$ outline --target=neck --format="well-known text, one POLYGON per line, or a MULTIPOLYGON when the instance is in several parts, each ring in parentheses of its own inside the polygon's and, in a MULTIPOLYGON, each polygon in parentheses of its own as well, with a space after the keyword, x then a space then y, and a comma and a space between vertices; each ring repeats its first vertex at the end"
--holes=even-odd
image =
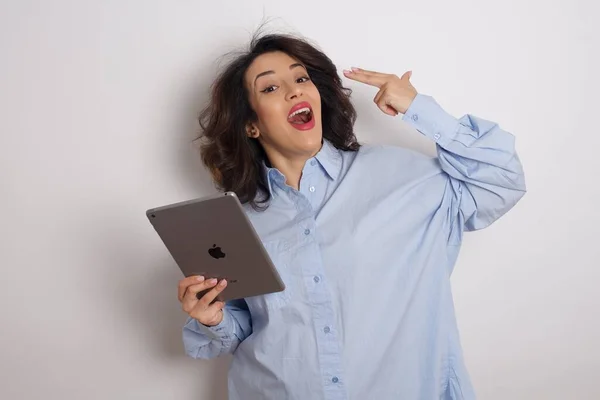
POLYGON ((320 151, 320 147, 314 154, 309 154, 302 156, 298 156, 293 158, 285 156, 279 152, 266 150, 271 166, 277 169, 285 176, 287 185, 299 191, 299 188, 303 169, 307 160, 313 157, 320 151))
POLYGON ((299 190, 300 181, 302 176, 302 171, 304 166, 307 159, 301 160, 285 160, 277 162, 272 162, 273 167, 277 168, 286 178, 286 184, 294 189, 299 190))

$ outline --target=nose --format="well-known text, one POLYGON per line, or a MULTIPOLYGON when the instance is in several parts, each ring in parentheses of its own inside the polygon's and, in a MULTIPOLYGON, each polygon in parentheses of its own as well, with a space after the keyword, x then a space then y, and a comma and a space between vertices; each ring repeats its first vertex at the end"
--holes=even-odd
POLYGON ((287 95, 286 93, 287 100, 293 100, 297 98, 302 96, 302 89, 300 85, 298 84, 293 84, 288 88, 287 95))

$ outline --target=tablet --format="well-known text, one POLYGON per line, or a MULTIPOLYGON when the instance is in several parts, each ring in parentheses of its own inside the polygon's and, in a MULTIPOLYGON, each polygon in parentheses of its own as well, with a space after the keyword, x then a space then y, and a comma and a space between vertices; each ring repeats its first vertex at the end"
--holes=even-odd
MULTIPOLYGON (((210 196, 150 209, 146 211, 146 215, 178 266, 185 276, 202 275, 207 279, 214 278, 227 280, 228 284, 215 300, 226 301, 281 291, 285 289, 285 285, 246 214, 236 194, 231 191, 210 196)), ((202 291, 196 296, 200 298, 207 291, 202 291)))

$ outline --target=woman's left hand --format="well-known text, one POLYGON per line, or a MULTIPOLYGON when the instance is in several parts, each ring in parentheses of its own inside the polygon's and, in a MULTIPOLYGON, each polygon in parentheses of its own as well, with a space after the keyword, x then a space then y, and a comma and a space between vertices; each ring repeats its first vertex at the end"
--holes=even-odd
POLYGON ((352 67, 352 71, 344 70, 344 75, 350 79, 370 85, 374 86, 380 89, 373 100, 381 110, 388 115, 395 116, 399 113, 405 114, 413 100, 418 93, 410 81, 412 71, 408 71, 400 77, 393 74, 386 74, 352 67))

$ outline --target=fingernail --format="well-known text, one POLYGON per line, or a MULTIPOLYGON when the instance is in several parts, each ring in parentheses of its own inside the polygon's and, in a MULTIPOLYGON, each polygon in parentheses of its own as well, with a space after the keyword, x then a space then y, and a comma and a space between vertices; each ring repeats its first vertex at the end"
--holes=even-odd
POLYGON ((205 278, 202 276, 198 276, 196 279, 199 281, 204 281, 205 278))
POLYGON ((218 280, 215 278, 212 279, 208 282, 211 284, 216 284, 218 280))
POLYGON ((349 70, 344 69, 346 70, 343 70, 344 74, 350 74, 353 72, 349 70))
POLYGON ((351 71, 358 72, 360 69, 356 67, 352 67, 351 69, 353 70, 351 71))
POLYGON ((221 286, 225 286, 227 282, 224 278, 219 284, 221 286))

